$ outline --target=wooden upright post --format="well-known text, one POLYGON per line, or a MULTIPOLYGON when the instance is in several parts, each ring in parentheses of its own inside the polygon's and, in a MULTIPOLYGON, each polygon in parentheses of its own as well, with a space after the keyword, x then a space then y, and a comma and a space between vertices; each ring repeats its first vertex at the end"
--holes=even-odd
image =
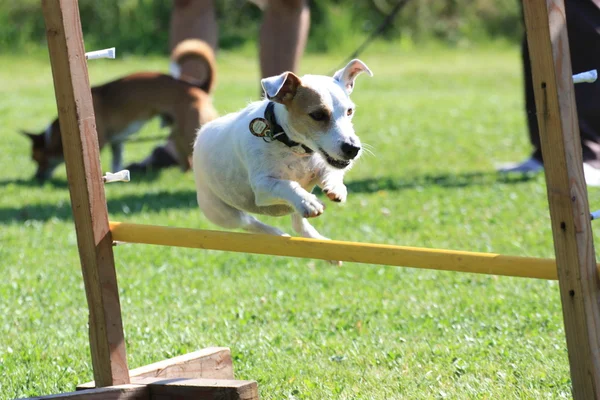
POLYGON ((600 399, 600 294, 587 194, 582 165, 582 152, 576 107, 564 4, 563 0, 523 0, 528 44, 532 66, 536 105, 540 132, 555 249, 572 381, 574 399, 600 399))
POLYGON ((73 213, 89 311, 89 323, 90 345, 96 386, 109 386, 129 383, 129 378, 112 244, 103 184, 93 106, 83 43, 79 10, 77 0, 42 0, 52 70, 73 213))

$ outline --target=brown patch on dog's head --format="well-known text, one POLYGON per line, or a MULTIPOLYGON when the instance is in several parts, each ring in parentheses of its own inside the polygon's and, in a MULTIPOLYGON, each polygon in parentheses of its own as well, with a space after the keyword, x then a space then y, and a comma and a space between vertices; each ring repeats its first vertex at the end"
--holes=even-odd
POLYGON ((311 87, 300 85, 297 89, 294 98, 286 105, 290 116, 288 122, 295 131, 309 137, 316 134, 321 134, 328 131, 333 122, 332 109, 324 102, 320 93, 311 87))
POLYGON ((324 102, 321 94, 315 89, 309 86, 303 84, 302 80, 292 72, 286 72, 277 76, 263 79, 261 83, 266 96, 270 100, 281 104, 285 106, 289 114, 287 122, 296 134, 300 134, 310 140, 327 131, 331 127, 333 110, 324 102))
POLYGON ((267 98, 268 99, 278 103, 288 105, 296 95, 297 90, 302 84, 301 79, 292 72, 285 72, 285 73, 275 76, 267 78, 261 80, 261 84, 267 98))

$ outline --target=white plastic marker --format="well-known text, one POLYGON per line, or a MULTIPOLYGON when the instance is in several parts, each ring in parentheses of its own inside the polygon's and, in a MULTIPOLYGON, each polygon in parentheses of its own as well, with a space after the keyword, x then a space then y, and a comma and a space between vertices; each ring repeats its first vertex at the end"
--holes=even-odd
POLYGON ((129 182, 130 180, 130 171, 128 170, 121 170, 121 171, 114 173, 107 172, 103 178, 103 182, 107 183, 118 182, 120 181, 125 182, 129 182))
POLYGON ((106 58, 114 59, 116 54, 116 50, 113 46, 113 48, 111 48, 100 50, 95 51, 87 52, 85 54, 87 60, 95 59, 106 58))
POLYGON ((596 69, 588 71, 573 75, 573 80, 574 84, 587 82, 588 83, 592 83, 596 81, 597 79, 597 71, 596 69))

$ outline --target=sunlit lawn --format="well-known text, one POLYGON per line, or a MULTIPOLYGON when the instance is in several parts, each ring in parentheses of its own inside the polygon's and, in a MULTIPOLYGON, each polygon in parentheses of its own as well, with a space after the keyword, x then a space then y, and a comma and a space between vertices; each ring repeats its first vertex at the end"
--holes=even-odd
MULTIPOLYGON (((319 261, 172 248, 124 245, 115 250, 130 368, 211 346, 230 346, 237 379, 256 379, 263 399, 423 399, 438 398, 463 399, 569 398, 570 381, 557 282, 345 263, 341 269, 319 261)), ((358 107, 354 125, 362 140, 374 147, 374 156, 366 155, 346 177, 350 195, 346 205, 331 204, 313 224, 325 235, 334 239, 534 256, 554 257, 543 175, 531 178, 500 179, 493 171, 498 163, 522 159, 529 153, 524 120, 520 61, 517 48, 406 50, 376 46, 361 57, 375 73, 374 78, 359 77, 353 97, 358 107)), ((93 379, 87 336, 87 312, 64 169, 60 169, 52 182, 40 187, 29 181, 34 172, 26 139, 15 132, 21 128, 41 131, 56 113, 50 68, 45 54, 36 57, 0 56, 0 106, 2 170, 0 177, 0 333, 0 399, 73 391, 76 384, 93 379)), ((113 220, 215 229, 197 210, 192 175, 170 170, 153 177, 107 187, 108 208, 113 220)), ((259 95, 257 63, 253 56, 219 53, 219 82, 214 101, 222 114, 239 109, 259 95)), ((90 79, 97 84, 139 70, 167 70, 167 58, 125 58, 90 62, 90 79)), ((326 73, 339 64, 343 56, 310 56, 304 59, 301 73, 326 73)), ((143 158, 155 143, 131 143, 126 149, 126 162, 143 158)), ((144 129, 142 136, 167 135, 155 121, 144 129)), ((290 232, 289 218, 263 218, 290 232)), ((110 154, 103 151, 102 161, 108 169, 110 154)), ((590 190, 591 204, 600 192, 590 190)))

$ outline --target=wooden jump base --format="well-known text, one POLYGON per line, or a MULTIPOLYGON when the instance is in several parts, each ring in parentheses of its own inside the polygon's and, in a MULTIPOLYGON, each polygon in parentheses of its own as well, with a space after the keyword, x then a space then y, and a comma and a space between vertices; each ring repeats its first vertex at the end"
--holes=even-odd
POLYGON ((80 386, 81 392, 43 397, 47 399, 138 399, 197 398, 258 399, 256 381, 234 381, 230 354, 227 348, 207 349, 133 370, 128 369, 112 243, 120 241, 299 257, 306 257, 468 272, 559 280, 573 391, 575 400, 600 399, 600 301, 599 278, 590 223, 587 190, 583 176, 582 157, 563 0, 524 0, 523 4, 532 69, 536 103, 556 257, 556 261, 488 254, 333 241, 324 241, 150 226, 114 222, 109 224, 99 155, 97 135, 77 0, 42 0, 71 201, 89 313, 89 332, 94 381, 80 386))
POLYGON ((216 400, 226 399, 253 400, 258 399, 256 381, 245 381, 221 379, 187 379, 183 378, 161 379, 145 378, 136 380, 134 383, 93 389, 88 389, 75 392, 33 398, 29 400, 141 400, 199 399, 216 400))
POLYGON ((113 240, 121 242, 214 250, 305 258, 310 258, 428 269, 554 280, 558 279, 555 260, 551 259, 519 257, 496 254, 459 251, 340 241, 331 241, 291 237, 282 237, 267 235, 167 227, 115 222, 109 222, 113 240))

